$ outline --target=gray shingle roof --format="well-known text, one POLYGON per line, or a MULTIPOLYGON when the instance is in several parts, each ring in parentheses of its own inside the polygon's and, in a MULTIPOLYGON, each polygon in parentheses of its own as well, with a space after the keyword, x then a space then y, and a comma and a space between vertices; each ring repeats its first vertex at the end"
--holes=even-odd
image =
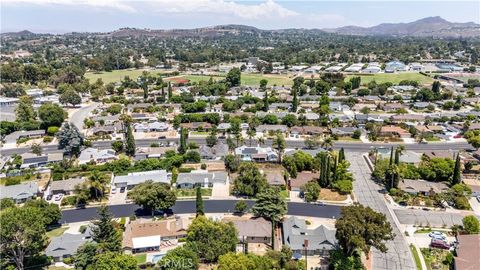
POLYGON ((17 200, 27 199, 37 194, 38 192, 38 186, 37 182, 27 182, 15 185, 6 186, 2 186, 0 189, 0 199, 7 198, 11 198, 17 200))
POLYGON ((128 185, 136 185, 140 183, 144 182, 148 180, 153 180, 154 182, 158 182, 170 184, 170 180, 168 179, 168 175, 166 170, 156 170, 152 171, 140 172, 129 173, 128 175, 120 176, 115 176, 113 182, 115 184, 125 183, 128 185))
POLYGON ((206 182, 204 181, 208 181, 208 183, 226 183, 228 176, 226 172, 214 172, 210 173, 205 171, 192 171, 194 172, 186 173, 179 173, 176 184, 177 183, 179 185, 188 183, 191 184, 202 184, 206 182))
POLYGON ((53 257, 67 257, 75 254, 79 246, 90 240, 91 232, 89 228, 82 234, 74 234, 66 233, 58 237, 52 238, 50 242, 45 251, 45 255, 53 257))
POLYGON ((308 246, 308 250, 329 250, 333 249, 337 245, 337 241, 335 237, 335 230, 331 230, 326 227, 322 225, 314 229, 308 229, 306 225, 305 220, 298 217, 293 216, 288 218, 283 222, 284 242, 294 250, 303 250, 304 240, 308 240, 309 244, 308 246))

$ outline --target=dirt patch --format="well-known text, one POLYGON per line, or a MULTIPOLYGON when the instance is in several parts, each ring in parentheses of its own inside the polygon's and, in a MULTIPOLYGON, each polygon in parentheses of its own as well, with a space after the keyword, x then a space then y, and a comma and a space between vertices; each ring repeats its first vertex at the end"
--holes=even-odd
POLYGON ((322 188, 320 192, 319 198, 320 200, 335 201, 343 201, 347 199, 347 195, 342 195, 335 191, 333 191, 330 189, 328 189, 322 188))

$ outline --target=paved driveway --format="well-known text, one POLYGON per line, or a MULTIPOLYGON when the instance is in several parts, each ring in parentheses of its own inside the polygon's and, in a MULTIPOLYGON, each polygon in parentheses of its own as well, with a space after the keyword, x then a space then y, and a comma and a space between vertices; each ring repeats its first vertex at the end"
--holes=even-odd
POLYGON ((370 171, 361 153, 347 152, 347 159, 351 165, 350 169, 353 174, 355 179, 354 184, 354 192, 358 200, 362 205, 370 207, 376 211, 385 214, 393 229, 396 236, 393 241, 386 242, 388 250, 386 253, 382 253, 375 249, 372 250, 373 263, 372 264, 373 269, 392 270, 416 270, 412 256, 403 233, 398 228, 383 196, 380 192, 383 188, 370 179, 370 171))
POLYGON ((457 224, 461 225, 463 217, 468 214, 462 213, 454 213, 430 211, 426 211, 418 209, 395 209, 394 212, 401 224, 416 225, 421 225, 425 226, 430 225, 431 227, 435 227, 439 228, 444 227, 450 228, 452 225, 457 224))

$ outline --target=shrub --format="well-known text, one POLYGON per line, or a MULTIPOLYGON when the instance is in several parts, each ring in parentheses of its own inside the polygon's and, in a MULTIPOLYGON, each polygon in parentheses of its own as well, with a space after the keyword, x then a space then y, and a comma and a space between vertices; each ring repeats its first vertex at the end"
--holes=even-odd
POLYGON ((7 186, 20 184, 21 180, 19 177, 9 177, 5 179, 5 185, 7 186))
POLYGON ((457 208, 459 209, 466 210, 470 209, 470 206, 468 200, 465 196, 457 196, 454 201, 457 208))
POLYGON ((207 168, 207 165, 204 163, 201 164, 201 169, 204 170, 208 169, 207 168))
POLYGON ((79 229, 79 232, 83 234, 84 232, 85 234, 85 230, 86 231, 88 226, 86 225, 81 225, 79 229))
POLYGON ((59 131, 59 127, 53 126, 49 126, 51 127, 48 127, 47 131, 48 135, 53 136, 59 131))
POLYGON ((63 258, 63 263, 68 264, 68 265, 72 264, 72 260, 73 261, 71 257, 67 257, 69 258, 63 258))
POLYGON ((77 201, 77 197, 75 196, 66 196, 68 197, 64 197, 61 202, 61 206, 70 205, 75 205, 77 201))
POLYGON ((44 144, 45 143, 49 143, 53 141, 53 137, 51 136, 44 136, 43 139, 44 144))

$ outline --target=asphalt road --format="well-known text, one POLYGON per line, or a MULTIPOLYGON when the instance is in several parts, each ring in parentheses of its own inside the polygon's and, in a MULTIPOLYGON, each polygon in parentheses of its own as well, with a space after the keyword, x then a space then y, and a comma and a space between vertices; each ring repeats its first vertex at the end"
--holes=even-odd
MULTIPOLYGON (((340 214, 340 207, 338 206, 327 205, 323 206, 313 204, 289 202, 288 205, 288 215, 305 216, 328 218, 337 218, 340 214)), ((62 217, 59 223, 70 223, 87 221, 96 219, 98 217, 96 213, 97 209, 96 207, 89 207, 91 208, 66 210, 62 211, 62 217)), ((234 213, 234 206, 237 200, 205 200, 204 203, 206 213, 234 213)), ((124 204, 120 205, 113 205, 109 206, 111 212, 114 217, 127 217, 136 214, 142 214, 141 207, 134 204, 124 204)), ((170 209, 173 214, 183 214, 196 213, 195 201, 189 201, 177 201, 175 205, 170 209)), ((246 201, 250 208, 253 204, 253 201, 246 201)))
MULTIPOLYGON (((458 150, 463 149, 473 149, 472 146, 465 142, 459 142, 457 143, 442 143, 420 144, 403 144, 407 150, 417 151, 421 152, 424 151, 447 150, 454 149, 458 150)), ((395 147, 401 144, 396 143, 391 143, 387 144, 383 143, 371 143, 349 142, 335 142, 333 148, 338 149, 343 148, 348 151, 353 152, 366 152, 375 147, 395 147)), ((174 138, 172 139, 142 139, 136 140, 136 147, 146 147, 154 143, 178 142, 178 139, 174 138)), ((0 154, 6 156, 4 155, 22 154, 30 151, 30 147, 26 147, 22 148, 18 148, 4 149, 0 150, 0 154)), ((287 148, 296 148, 300 149, 305 147, 304 142, 297 140, 286 140, 286 144, 287 148)), ((111 148, 112 141, 95 141, 92 146, 102 149, 111 148)), ((59 152, 57 145, 49 145, 43 147, 43 153, 59 152)), ((194 142, 200 145, 206 144, 205 139, 196 137, 188 138, 189 142, 194 142)), ((267 146, 271 146, 272 142, 271 140, 267 140, 265 144, 267 146)), ((245 140, 246 145, 250 145, 249 140, 245 140)), ((226 140, 218 140, 222 142, 226 140)), ((251 145, 255 145, 254 141, 251 145)))
POLYGON ((70 122, 73 123, 81 132, 83 129, 83 124, 84 120, 89 114, 92 111, 98 107, 99 103, 92 103, 87 106, 79 108, 72 114, 70 118, 70 122))
POLYGON ((416 270, 408 245, 404 236, 397 226, 394 217, 389 210, 382 193, 383 188, 371 180, 370 171, 366 162, 363 158, 361 153, 347 152, 346 156, 351 165, 350 169, 355 179, 353 183, 355 196, 360 204, 370 207, 377 212, 383 213, 391 225, 395 236, 393 240, 386 243, 388 250, 385 254, 374 248, 372 250, 373 263, 372 263, 373 269, 390 270, 416 270))

